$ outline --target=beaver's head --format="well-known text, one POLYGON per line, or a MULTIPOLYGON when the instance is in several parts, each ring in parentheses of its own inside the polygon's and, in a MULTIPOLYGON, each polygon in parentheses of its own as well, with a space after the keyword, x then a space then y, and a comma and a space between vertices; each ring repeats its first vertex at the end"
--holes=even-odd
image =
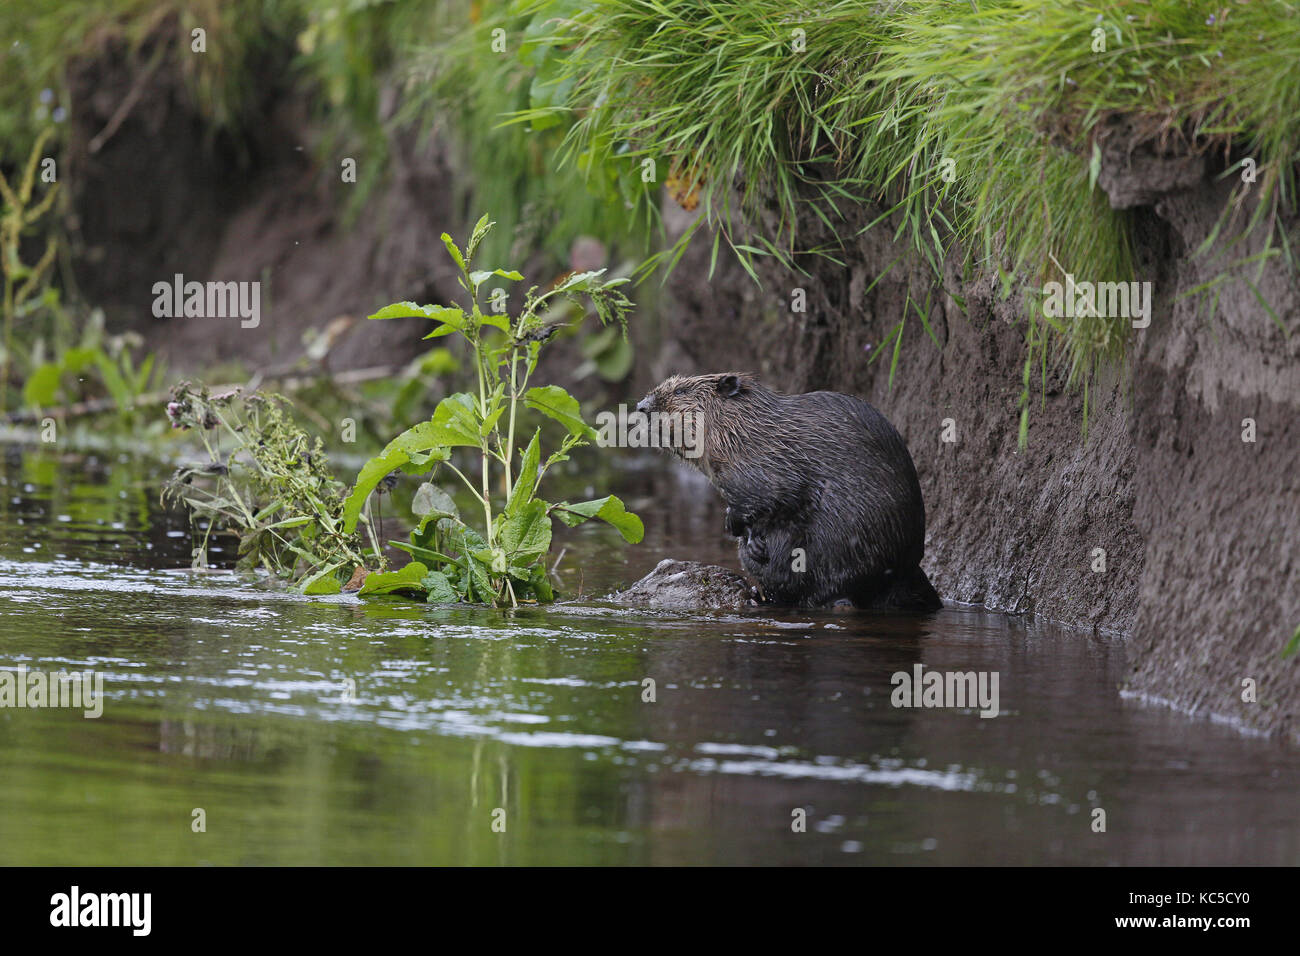
POLYGON ((650 434, 659 438, 656 445, 667 447, 708 474, 717 466, 738 458, 756 422, 774 394, 764 387, 749 373, 726 372, 691 376, 672 376, 651 390, 636 406, 637 411, 650 417, 650 434))

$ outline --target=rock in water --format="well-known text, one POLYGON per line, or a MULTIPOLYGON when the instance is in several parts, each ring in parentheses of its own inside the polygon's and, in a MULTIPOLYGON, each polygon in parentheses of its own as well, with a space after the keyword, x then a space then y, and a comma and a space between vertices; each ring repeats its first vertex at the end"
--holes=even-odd
POLYGON ((664 559, 651 572, 628 588, 608 597, 613 602, 627 605, 658 608, 719 610, 752 607, 758 603, 752 598, 750 582, 741 574, 730 569, 693 562, 664 559))

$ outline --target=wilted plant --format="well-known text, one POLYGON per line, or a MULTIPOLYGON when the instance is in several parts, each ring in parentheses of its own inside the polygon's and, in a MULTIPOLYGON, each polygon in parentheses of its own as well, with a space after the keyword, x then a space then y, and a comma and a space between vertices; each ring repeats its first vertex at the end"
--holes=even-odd
POLYGON ((183 382, 174 387, 166 412, 174 427, 193 429, 210 456, 205 464, 180 468, 164 486, 162 500, 186 504, 193 516, 207 520, 202 542, 195 548, 194 567, 205 567, 209 541, 214 530, 228 530, 238 535, 239 568, 263 568, 275 576, 295 581, 305 593, 336 593, 341 589, 336 575, 366 564, 359 538, 351 528, 343 531, 343 485, 332 477, 320 438, 312 439, 283 411, 287 400, 278 395, 235 391, 212 396, 207 388, 183 382), (230 439, 229 452, 222 452, 224 438, 230 439))

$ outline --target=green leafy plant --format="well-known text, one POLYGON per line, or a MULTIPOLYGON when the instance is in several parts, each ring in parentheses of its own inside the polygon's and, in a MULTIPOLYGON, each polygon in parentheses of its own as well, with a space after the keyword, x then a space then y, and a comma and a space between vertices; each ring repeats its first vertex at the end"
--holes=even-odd
POLYGON ((457 305, 392 304, 371 315, 370 319, 421 318, 437 323, 426 339, 456 334, 468 342, 476 374, 477 393, 456 393, 441 400, 431 419, 405 431, 363 466, 341 512, 343 532, 354 531, 372 492, 395 470, 422 476, 444 468, 461 481, 481 510, 482 525, 477 529, 465 521, 448 495, 432 482, 421 486, 413 506, 418 522, 407 542, 393 542, 415 559, 399 570, 369 575, 360 593, 416 592, 435 603, 466 602, 514 606, 523 601, 547 602, 554 598, 544 562, 550 549, 553 517, 573 526, 596 517, 610 523, 632 544, 643 537, 643 523, 612 495, 588 501, 550 503, 537 495, 547 471, 597 434, 583 419, 578 401, 558 385, 529 386, 543 346, 570 317, 573 304, 589 299, 602 325, 624 327, 632 305, 619 288, 626 279, 601 280, 604 270, 570 274, 544 293, 531 286, 517 316, 505 314, 503 298, 494 294, 494 310, 485 313, 480 305, 480 292, 490 277, 522 282, 522 274, 506 269, 474 269, 473 256, 493 225, 485 215, 477 224, 463 252, 447 233, 441 237, 460 274, 459 283, 470 297, 469 311, 457 305), (536 428, 525 448, 517 450, 516 437, 523 409, 535 410, 565 429, 558 448, 543 458, 540 428, 536 428), (477 483, 451 460, 454 448, 469 448, 481 468, 477 483))

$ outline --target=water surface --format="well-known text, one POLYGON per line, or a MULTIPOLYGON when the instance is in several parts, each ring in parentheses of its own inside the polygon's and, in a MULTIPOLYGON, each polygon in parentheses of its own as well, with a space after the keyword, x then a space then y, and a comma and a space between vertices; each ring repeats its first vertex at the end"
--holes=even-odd
MULTIPOLYGON (((735 565, 715 495, 664 458, 629 458, 613 488, 647 521, 646 542, 631 548, 602 526, 562 532, 561 587, 579 603, 508 611, 433 607, 402 599, 304 598, 225 571, 193 572, 188 519, 157 505, 164 466, 123 454, 66 455, 10 445, 0 458, 0 670, 92 670, 104 674, 106 702, 98 720, 71 710, 0 709, 0 864, 1295 864, 1300 861, 1300 757, 1289 747, 1120 697, 1127 652, 1123 640, 960 608, 917 619, 861 613, 755 612, 695 615, 618 609, 595 600, 671 555, 735 565), (1000 716, 982 720, 975 711, 891 707, 891 675, 918 663, 929 669, 999 672, 1000 716), (1095 807, 1106 812, 1106 833, 1092 832, 1095 807), (196 808, 206 816, 206 833, 191 829, 196 808)), ((562 493, 581 497, 592 464, 579 461, 562 493)))

